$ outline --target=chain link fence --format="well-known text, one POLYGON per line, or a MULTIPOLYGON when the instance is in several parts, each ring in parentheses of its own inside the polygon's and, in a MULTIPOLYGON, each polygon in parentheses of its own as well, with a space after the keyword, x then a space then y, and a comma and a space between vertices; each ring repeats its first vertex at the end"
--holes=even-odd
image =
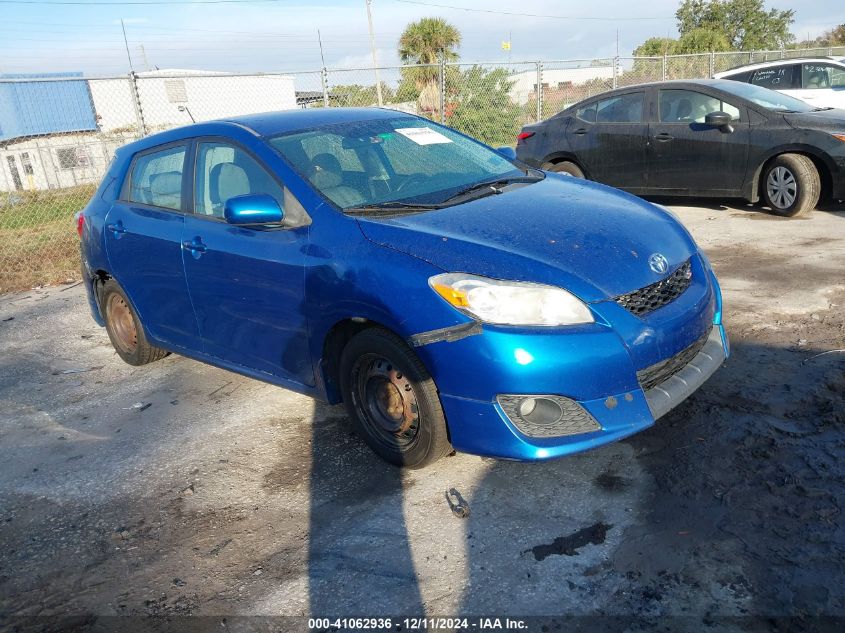
POLYGON ((419 115, 444 123, 494 146, 514 145, 516 135, 523 124, 542 120, 583 99, 616 87, 669 79, 700 78, 743 64, 791 57, 845 55, 845 47, 822 49, 713 53, 690 55, 469 64, 449 63, 398 67, 329 69, 281 74, 240 74, 194 71, 151 71, 119 77, 93 78, 79 76, 0 76, 0 292, 75 279, 79 277, 78 244, 72 217, 90 200, 117 147, 150 134, 191 123, 265 111, 305 108, 379 105, 419 115))

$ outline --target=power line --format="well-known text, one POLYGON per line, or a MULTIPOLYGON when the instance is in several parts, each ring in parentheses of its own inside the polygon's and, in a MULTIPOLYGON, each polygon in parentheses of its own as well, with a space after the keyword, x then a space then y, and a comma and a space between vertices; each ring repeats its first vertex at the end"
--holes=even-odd
POLYGON ((632 21, 663 20, 676 19, 673 17, 588 17, 539 14, 503 11, 490 9, 483 9, 458 6, 425 2, 418 0, 393 0, 402 3, 466 11, 513 16, 571 20, 614 21, 632 21))

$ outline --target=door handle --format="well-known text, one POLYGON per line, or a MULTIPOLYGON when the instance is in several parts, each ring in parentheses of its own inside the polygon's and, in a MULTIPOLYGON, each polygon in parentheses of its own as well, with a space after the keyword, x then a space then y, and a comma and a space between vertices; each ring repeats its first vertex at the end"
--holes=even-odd
POLYGON ((658 134, 654 137, 656 141, 662 142, 672 141, 675 138, 667 133, 663 132, 658 134))
POLYGON ((207 252, 207 247, 202 243, 201 238, 197 237, 190 241, 182 241, 182 248, 185 250, 190 251, 195 259, 199 259, 203 253, 207 252))
POLYGON ((589 130, 584 128, 580 128, 572 132, 576 135, 583 135, 587 133, 588 133, 589 130))
POLYGON ((106 224, 106 230, 112 233, 115 239, 120 239, 121 236, 127 232, 121 220, 117 222, 113 224, 106 224))

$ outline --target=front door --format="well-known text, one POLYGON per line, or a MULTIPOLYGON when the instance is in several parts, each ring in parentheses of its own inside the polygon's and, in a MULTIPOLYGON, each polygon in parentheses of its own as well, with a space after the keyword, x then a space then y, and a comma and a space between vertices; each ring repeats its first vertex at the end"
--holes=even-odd
POLYGON ((644 92, 637 91, 614 96, 591 103, 579 109, 569 123, 566 133, 568 142, 574 153, 582 163, 591 179, 620 188, 634 190, 643 187, 646 175, 646 154, 648 125, 644 120, 644 92))
POLYGON ((185 185, 183 179, 187 150, 187 144, 177 144, 158 148, 139 154, 134 160, 120 196, 105 217, 105 241, 111 272, 133 303, 145 328, 154 341, 168 346, 200 351, 201 347, 196 320, 191 304, 183 270, 181 242, 184 220, 185 185))
POLYGON ((301 206, 285 187, 245 149, 224 141, 198 141, 196 148, 193 213, 186 217, 183 243, 185 271, 206 354, 240 366, 310 386, 315 383, 308 350, 306 321, 304 313, 304 272, 309 220, 301 206), (258 193, 275 197, 286 214, 283 226, 234 226, 224 220, 224 205, 232 197, 258 193))
POLYGON ((658 91, 657 121, 649 124, 650 150, 648 164, 648 190, 653 193, 684 194, 739 195, 747 167, 749 128, 747 111, 705 93, 689 90, 670 89, 658 91), (724 111, 733 115, 734 120, 729 130, 705 125, 706 113, 724 111))
POLYGON ((845 109, 845 67, 823 62, 801 63, 801 91, 796 96, 817 107, 824 108, 824 107, 845 109))

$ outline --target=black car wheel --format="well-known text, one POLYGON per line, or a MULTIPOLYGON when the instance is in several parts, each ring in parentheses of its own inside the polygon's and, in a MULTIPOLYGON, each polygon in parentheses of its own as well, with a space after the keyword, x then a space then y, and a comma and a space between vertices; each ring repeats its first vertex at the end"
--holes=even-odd
POLYGON ((380 457, 394 465, 412 468, 419 468, 434 462, 451 450, 445 419, 434 382, 421 362, 400 338, 382 328, 373 328, 362 331, 352 338, 342 352, 340 363, 341 388, 346 406, 357 432, 380 457))
POLYGON ((585 175, 581 168, 576 164, 569 161, 565 161, 551 165, 546 169, 552 172, 564 174, 583 179, 585 175))
POLYGON ((762 195, 765 203, 775 214, 792 217, 805 215, 814 209, 819 199, 821 188, 819 173, 811 160, 806 156, 795 154, 784 154, 777 157, 766 166, 762 175, 762 195))
POLYGON ((131 365, 140 366, 158 360, 168 355, 167 351, 151 345, 146 338, 143 328, 135 311, 122 289, 113 279, 106 280, 100 292, 100 300, 101 312, 106 325, 106 329, 113 346, 122 360, 131 365))

